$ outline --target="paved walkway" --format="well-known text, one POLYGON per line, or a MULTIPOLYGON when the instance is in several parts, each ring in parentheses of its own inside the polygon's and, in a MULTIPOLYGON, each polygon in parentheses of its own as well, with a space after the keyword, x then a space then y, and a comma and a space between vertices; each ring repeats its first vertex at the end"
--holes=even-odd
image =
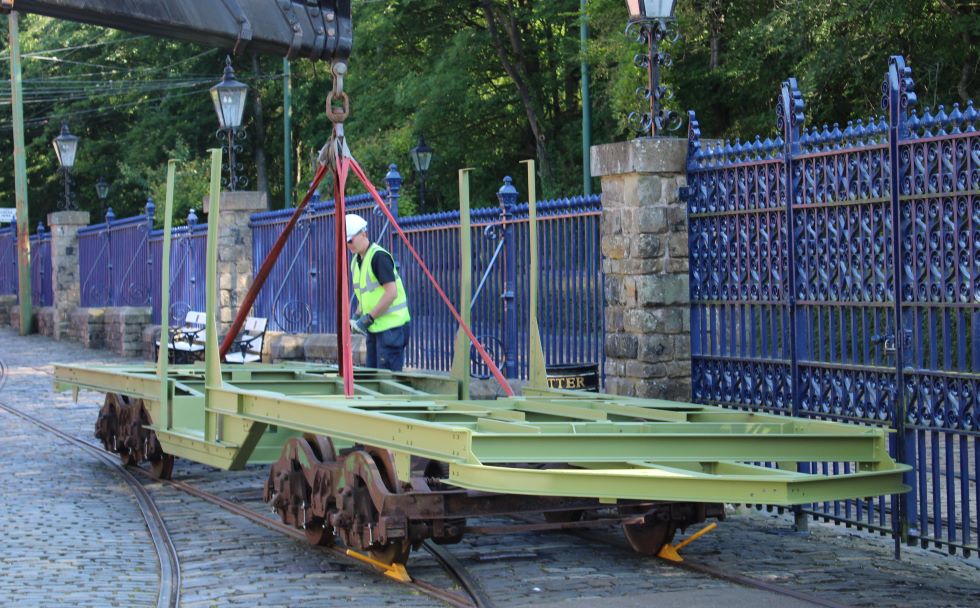
MULTIPOLYGON (((154 606, 158 587, 158 568, 153 547, 131 492, 113 471, 76 448, 62 444, 17 417, 0 413, 0 606, 154 606)), ((891 539, 814 522, 807 537, 790 532, 791 517, 740 509, 716 530, 683 550, 688 560, 755 577, 843 604, 867 606, 980 606, 980 558, 948 557, 944 552, 904 547, 902 561, 893 560, 891 539)), ((292 540, 158 483, 147 483, 172 532, 180 556, 183 578, 181 606, 430 606, 438 604, 334 556, 292 540)), ((592 607, 661 606, 794 607, 808 604, 683 571, 662 562, 633 555, 617 531, 589 533, 585 538, 566 534, 528 534, 504 536, 473 536, 448 549, 479 579, 498 606, 592 607)), ((82 391, 78 404, 51 389, 51 362, 120 363, 128 360, 38 336, 21 337, 9 329, 0 329, 0 357, 8 370, 0 401, 33 413, 65 431, 90 440, 102 395, 82 391)), ((179 460, 174 476, 266 513, 259 491, 267 473, 264 466, 231 473, 179 460)), ((410 571, 427 580, 445 585, 444 575, 426 552, 420 552, 410 560, 410 571)))

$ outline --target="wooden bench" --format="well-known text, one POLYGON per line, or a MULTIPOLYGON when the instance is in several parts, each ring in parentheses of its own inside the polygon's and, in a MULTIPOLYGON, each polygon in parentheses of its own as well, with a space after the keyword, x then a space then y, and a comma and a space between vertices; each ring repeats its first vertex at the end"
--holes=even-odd
POLYGON ((259 317, 247 317, 243 326, 242 331, 225 356, 225 362, 240 364, 255 362, 261 362, 264 338, 268 319, 259 317))
MULTIPOLYGON (((203 359, 205 348, 206 313, 198 311, 187 311, 182 327, 176 328, 168 328, 168 344, 170 361, 176 363, 189 363, 203 359)), ((158 352, 162 341, 158 340, 155 344, 158 352)))

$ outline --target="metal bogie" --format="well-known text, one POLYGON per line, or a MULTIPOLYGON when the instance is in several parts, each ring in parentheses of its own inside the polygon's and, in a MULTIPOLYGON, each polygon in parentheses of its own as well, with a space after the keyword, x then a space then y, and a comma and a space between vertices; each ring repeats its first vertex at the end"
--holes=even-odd
POLYGON ((173 465, 173 456, 165 453, 151 425, 151 419, 143 400, 116 393, 107 393, 104 404, 100 411, 96 424, 95 437, 99 439, 106 450, 119 454, 122 464, 128 466, 148 462, 153 475, 162 479, 169 479, 173 465))

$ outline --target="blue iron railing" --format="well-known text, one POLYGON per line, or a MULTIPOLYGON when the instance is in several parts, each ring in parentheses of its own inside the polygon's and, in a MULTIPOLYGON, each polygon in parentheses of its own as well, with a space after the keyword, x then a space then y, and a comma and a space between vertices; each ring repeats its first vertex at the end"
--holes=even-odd
POLYGON ((43 224, 39 222, 37 228, 36 234, 30 237, 30 255, 32 303, 33 307, 53 306, 52 266, 51 261, 51 233, 45 230, 43 224))
MULTIPOLYGON (((192 209, 187 216, 187 225, 173 228, 172 233, 170 265, 170 301, 168 318, 165 323, 171 327, 180 326, 183 322, 188 311, 204 311, 206 298, 206 265, 207 225, 198 223, 196 212, 192 209)), ((150 241, 152 268, 162 269, 162 259, 163 229, 151 232, 150 241)), ((151 322, 161 324, 161 282, 156 279, 152 282, 151 322)))
POLYGON ((5 228, 0 228, 0 295, 16 295, 19 282, 18 274, 16 242, 16 225, 12 224, 5 228))
MULTIPOLYGON (((50 258, 51 246, 51 234, 45 231, 43 224, 39 223, 35 235, 30 236, 30 250, 32 305, 37 307, 44 306, 51 306, 53 302, 52 281, 52 271, 50 258)), ((17 265, 16 236, 16 223, 0 230, 0 295, 18 295, 19 278, 17 265)))
POLYGON ((153 224, 154 203, 148 200, 145 214, 117 221, 111 207, 106 214, 106 222, 79 229, 79 266, 81 286, 80 303, 83 307, 121 306, 150 306, 152 286, 157 280, 154 274, 151 253, 150 240, 153 224))
MULTIPOLYGON (((892 57, 884 83, 882 104, 887 116, 804 130, 804 102, 793 78, 784 83, 777 108, 778 137, 746 143, 703 144, 694 112, 690 116, 688 174, 693 391, 695 401, 892 427, 891 453, 915 470, 904 479, 914 490, 899 501, 885 497, 811 505, 809 511, 828 519, 907 535, 908 539, 970 553, 978 550, 980 440, 980 149, 974 104, 915 114, 914 82, 901 57, 892 57)), ((835 470, 854 470, 855 462, 834 463, 835 470)))
MULTIPOLYGON (((600 197, 592 196, 541 202, 538 207, 541 277, 540 325, 547 364, 587 363, 601 365, 604 359, 603 300, 599 242, 600 197)), ((499 208, 474 209, 472 216, 475 295, 471 309, 474 332, 500 366, 505 365, 509 348, 516 360, 515 377, 528 377, 528 233, 527 204, 514 206, 510 219, 504 222, 499 208), (502 299, 508 254, 514 257, 514 310, 517 332, 507 332, 502 299), (513 242, 507 247, 500 246, 507 226, 513 229, 513 242)), ((255 315, 270 317, 273 329, 290 332, 335 333, 338 311, 335 302, 333 200, 312 203, 297 226, 255 303, 255 315)), ((412 339, 405 357, 409 366, 422 369, 448 371, 451 365, 453 345, 457 324, 410 253, 400 243, 368 196, 357 196, 347 199, 348 210, 368 218, 370 235, 393 253, 406 286, 412 318, 412 339)), ((456 211, 398 219, 404 232, 454 304, 458 306, 459 258, 458 243, 459 215, 456 211)), ((259 213, 252 217, 254 261, 263 260, 292 210, 259 213)), ((400 177, 392 170, 388 176, 388 191, 381 193, 396 210, 400 177)), ((471 369, 475 375, 490 376, 484 365, 474 362, 471 369)))
MULTIPOLYGON (((270 319, 269 329, 293 333, 335 333, 337 325, 336 282, 334 267, 335 234, 334 229, 335 212, 333 200, 321 202, 315 193, 294 229, 255 301, 253 314, 270 319)), ((292 214, 293 208, 254 214, 251 219, 254 271, 259 268, 292 214)), ((359 214, 367 218, 372 239, 377 239, 385 225, 380 215, 372 217, 373 202, 369 194, 350 196, 345 199, 347 212, 359 214)), ((382 237, 382 244, 390 247, 387 237, 382 237)), ((381 196, 387 196, 386 191, 382 191, 381 196)))

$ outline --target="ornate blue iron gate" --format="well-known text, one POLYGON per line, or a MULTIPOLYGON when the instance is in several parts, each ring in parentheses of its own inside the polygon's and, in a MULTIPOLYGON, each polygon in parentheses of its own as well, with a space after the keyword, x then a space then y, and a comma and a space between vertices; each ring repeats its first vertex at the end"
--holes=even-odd
MULTIPOLYGON (((172 228, 172 237, 170 267, 170 308, 166 320, 161 322, 162 313, 161 309, 162 287, 159 280, 153 280, 152 287, 151 321, 175 327, 182 325, 188 311, 204 311, 206 296, 206 262, 207 228, 206 224, 199 224, 197 214, 192 208, 187 217, 187 225, 172 228)), ((153 231, 150 237, 152 268, 162 268, 163 229, 153 231)))
POLYGON ((80 302, 82 307, 126 306, 150 306, 152 285, 156 278, 153 273, 150 243, 155 207, 151 199, 147 201, 145 215, 116 220, 111 208, 106 212, 105 223, 89 226, 79 230, 79 265, 81 284, 80 302))
MULTIPOLYGON (((702 145, 696 116, 691 112, 687 194, 690 224, 693 397, 697 401, 893 427, 891 453, 915 468, 905 481, 914 488, 899 501, 878 498, 810 506, 810 512, 833 520, 880 530, 896 530, 925 546, 931 543, 968 553, 978 550, 977 524, 980 519, 980 404, 980 154, 980 136, 972 101, 965 110, 914 113, 914 83, 902 57, 892 57, 882 90, 882 106, 889 116, 803 130, 804 102, 793 78, 784 83, 777 110, 780 137, 746 143, 702 145)), ((833 466, 846 471, 854 463, 840 462, 833 466)))

